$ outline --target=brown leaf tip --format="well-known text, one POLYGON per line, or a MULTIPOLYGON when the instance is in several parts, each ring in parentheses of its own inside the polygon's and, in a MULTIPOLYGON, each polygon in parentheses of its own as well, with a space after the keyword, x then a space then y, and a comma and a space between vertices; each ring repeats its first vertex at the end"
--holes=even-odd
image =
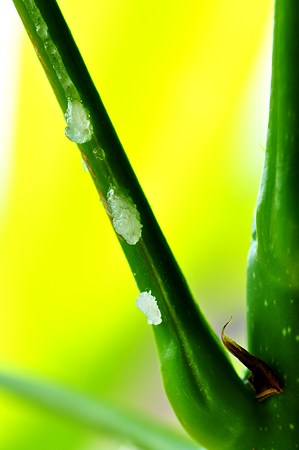
POLYGON ((248 379, 255 391, 257 400, 263 400, 273 395, 279 394, 284 391, 279 380, 270 367, 263 361, 259 358, 251 354, 246 350, 225 334, 225 330, 228 324, 231 322, 232 318, 222 327, 221 338, 223 343, 227 350, 231 353, 251 371, 251 374, 248 379))

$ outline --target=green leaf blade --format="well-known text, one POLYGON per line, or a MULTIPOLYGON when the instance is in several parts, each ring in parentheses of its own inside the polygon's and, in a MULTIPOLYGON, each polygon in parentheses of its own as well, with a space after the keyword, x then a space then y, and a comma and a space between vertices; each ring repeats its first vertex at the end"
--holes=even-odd
POLYGON ((155 450, 159 448, 161 450, 202 450, 199 446, 184 438, 177 433, 168 428, 149 419, 140 417, 140 415, 117 407, 106 401, 98 399, 93 399, 86 396, 64 388, 29 377, 27 377, 0 372, 0 387, 9 391, 34 404, 50 410, 54 413, 77 422, 81 426, 118 436, 121 439, 133 442, 146 450, 155 450))

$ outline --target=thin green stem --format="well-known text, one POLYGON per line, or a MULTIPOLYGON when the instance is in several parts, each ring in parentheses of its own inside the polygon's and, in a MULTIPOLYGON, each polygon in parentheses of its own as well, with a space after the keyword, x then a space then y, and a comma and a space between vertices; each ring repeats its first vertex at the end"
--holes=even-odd
POLYGON ((248 427, 248 417, 252 416, 254 422, 253 403, 253 394, 249 393, 233 369, 222 347, 195 303, 184 278, 158 225, 133 171, 67 26, 54 0, 13 0, 16 6, 53 88, 67 121, 66 135, 77 143, 113 225, 141 292, 150 292, 155 296, 161 313, 162 323, 154 328, 166 392, 178 417, 189 432, 204 445, 209 445, 215 449, 233 448, 233 444, 248 427), (229 436, 224 444, 223 435, 229 436))
POLYGON ((184 438, 170 429, 155 422, 148 418, 144 418, 139 414, 127 411, 113 405, 101 399, 96 400, 58 386, 27 377, 0 372, 0 387, 9 391, 33 402, 65 417, 70 418, 83 426, 118 436, 122 440, 131 441, 146 450, 200 450, 201 448, 196 444, 184 438))

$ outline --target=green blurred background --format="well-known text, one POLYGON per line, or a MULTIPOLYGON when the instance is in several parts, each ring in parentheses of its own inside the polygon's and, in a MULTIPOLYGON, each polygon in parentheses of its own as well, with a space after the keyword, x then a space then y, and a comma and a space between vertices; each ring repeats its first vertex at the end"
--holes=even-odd
MULTIPOLYGON (((233 315, 230 334, 242 344, 246 342, 245 319, 245 271, 252 219, 264 155, 269 95, 273 2, 227 0, 217 2, 164 0, 145 2, 134 0, 61 0, 59 3, 126 151, 163 230, 200 306, 219 336, 222 325, 233 315)), ((1 367, 39 376, 93 395, 106 397, 179 426, 163 393, 151 329, 134 303, 138 293, 126 262, 88 173, 84 170, 78 150, 64 135, 64 119, 40 65, 11 2, 0 0, 1 46, 1 133, 3 140, 0 152, 0 353, 1 367)), ((124 449, 119 440, 87 431, 0 391, 0 450, 69 450, 124 449)))

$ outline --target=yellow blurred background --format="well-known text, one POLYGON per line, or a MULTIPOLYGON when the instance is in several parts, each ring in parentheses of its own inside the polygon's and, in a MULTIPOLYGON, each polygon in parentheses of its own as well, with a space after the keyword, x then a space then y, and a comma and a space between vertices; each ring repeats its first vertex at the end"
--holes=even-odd
MULTIPOLYGON (((145 2, 134 0, 61 0, 59 4, 85 60, 118 134, 163 230, 200 306, 218 334, 223 324, 233 315, 230 334, 241 343, 245 344, 245 271, 252 219, 264 155, 269 95, 273 2, 227 0, 215 2, 170 0, 145 2)), ((179 426, 163 393, 151 329, 135 306, 138 291, 88 173, 84 170, 78 150, 64 135, 64 118, 11 1, 0 0, 2 75, 1 135, 5 137, 0 150, 0 354, 1 368, 33 374, 93 395, 106 397, 179 426)), ((19 401, 0 390, 0 450, 119 450, 122 444, 116 439, 90 432, 19 401)))

